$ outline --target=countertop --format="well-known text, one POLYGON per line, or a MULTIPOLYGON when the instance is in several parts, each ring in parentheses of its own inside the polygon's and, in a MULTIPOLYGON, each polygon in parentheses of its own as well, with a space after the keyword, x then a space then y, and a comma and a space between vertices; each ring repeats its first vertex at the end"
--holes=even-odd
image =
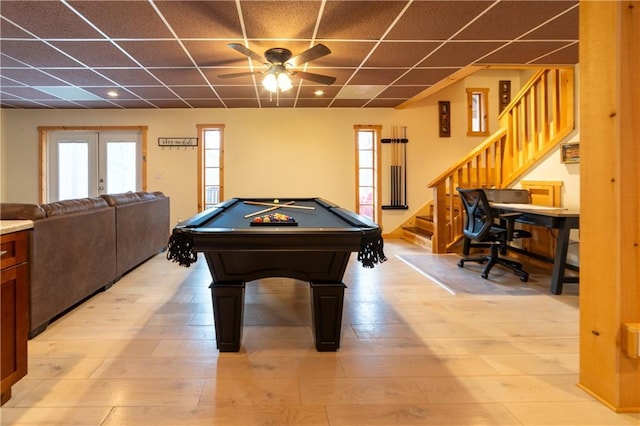
POLYGON ((33 221, 29 220, 0 220, 0 234, 4 235, 5 234, 33 228, 33 221))

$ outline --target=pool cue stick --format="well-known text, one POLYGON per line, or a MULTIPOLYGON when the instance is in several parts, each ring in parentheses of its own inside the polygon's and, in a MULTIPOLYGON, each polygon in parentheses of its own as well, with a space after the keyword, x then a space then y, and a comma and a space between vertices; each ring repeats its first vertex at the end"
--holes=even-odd
POLYGON ((399 205, 398 198, 399 200, 399 190, 398 190, 400 182, 399 181, 399 152, 398 135, 398 131, 397 126, 393 126, 393 133, 394 155, 394 195, 392 205, 396 206, 399 205))
POLYGON ((391 149, 391 165, 390 169, 391 173, 391 200, 390 204, 395 206, 395 184, 396 186, 395 177, 396 179, 395 170, 395 161, 396 161, 395 157, 396 153, 395 146, 395 126, 392 126, 391 149))
POLYGON ((309 206, 305 206, 291 205, 296 202, 294 201, 293 201, 285 203, 274 203, 262 202, 248 201, 244 201, 245 204, 254 205, 266 206, 277 207, 284 207, 298 209, 303 209, 314 210, 315 208, 316 207, 309 206))
POLYGON ((403 150, 403 159, 402 157, 403 165, 403 200, 402 205, 407 205, 407 142, 408 144, 407 135, 407 130, 406 125, 402 127, 403 150))
MULTIPOLYGON (((271 211, 272 211, 277 209, 281 207, 274 207, 276 206, 265 209, 252 213, 245 215, 244 218, 248 218, 254 216, 271 211)), ((292 204, 296 201, 291 201, 286 203, 283 203, 282 207, 289 204, 292 204)))

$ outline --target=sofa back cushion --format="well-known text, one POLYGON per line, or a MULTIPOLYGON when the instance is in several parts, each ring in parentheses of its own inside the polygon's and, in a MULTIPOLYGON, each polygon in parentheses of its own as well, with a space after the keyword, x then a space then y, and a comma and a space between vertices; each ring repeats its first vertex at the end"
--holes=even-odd
POLYGON ((91 210, 94 209, 108 207, 108 203, 101 197, 93 197, 91 198, 86 198, 66 200, 44 204, 42 206, 46 213, 47 217, 57 216, 91 210))
POLYGON ((100 196, 107 202, 109 206, 115 206, 129 204, 144 201, 152 200, 158 198, 164 198, 164 193, 157 191, 159 192, 131 192, 116 194, 105 194, 100 196))

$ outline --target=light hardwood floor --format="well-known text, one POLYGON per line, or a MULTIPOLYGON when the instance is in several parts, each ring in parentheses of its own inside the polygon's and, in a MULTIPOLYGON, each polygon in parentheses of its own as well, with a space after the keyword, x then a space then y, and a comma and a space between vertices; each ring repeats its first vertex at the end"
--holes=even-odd
MULTIPOLYGON (((125 276, 108 291, 100 293, 48 327, 46 331, 29 342, 29 374, 13 387, 13 397, 0 411, 2 425, 349 425, 639 425, 639 414, 616 414, 578 388, 578 298, 574 287, 559 297, 548 293, 545 273, 533 275, 531 293, 510 294, 485 288, 476 292, 472 284, 483 285, 477 267, 457 268, 451 255, 436 257, 400 240, 387 240, 385 250, 389 260, 373 269, 360 268, 353 255, 345 277, 346 289, 341 349, 331 353, 315 352, 311 330, 308 284, 287 279, 268 279, 247 284, 243 347, 240 353, 217 353, 215 343, 208 270, 203 258, 189 269, 167 261, 162 253, 125 276), (428 259, 435 278, 429 278, 401 259, 428 259), (465 286, 472 291, 448 291, 449 285, 465 286)), ((496 270, 489 279, 503 288, 522 286, 516 276, 496 270)))

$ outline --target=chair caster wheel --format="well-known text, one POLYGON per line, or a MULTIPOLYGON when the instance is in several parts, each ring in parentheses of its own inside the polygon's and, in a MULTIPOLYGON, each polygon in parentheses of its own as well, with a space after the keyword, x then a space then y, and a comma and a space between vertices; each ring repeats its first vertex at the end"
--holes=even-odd
POLYGON ((527 282, 529 277, 527 276, 529 275, 520 277, 520 280, 523 282, 527 282))
POLYGON ((464 260, 460 260, 457 265, 458 265, 458 267, 462 268, 464 265, 464 260))
POLYGON ((481 276, 483 279, 487 279, 488 278, 488 274, 486 273, 482 273, 481 276))

